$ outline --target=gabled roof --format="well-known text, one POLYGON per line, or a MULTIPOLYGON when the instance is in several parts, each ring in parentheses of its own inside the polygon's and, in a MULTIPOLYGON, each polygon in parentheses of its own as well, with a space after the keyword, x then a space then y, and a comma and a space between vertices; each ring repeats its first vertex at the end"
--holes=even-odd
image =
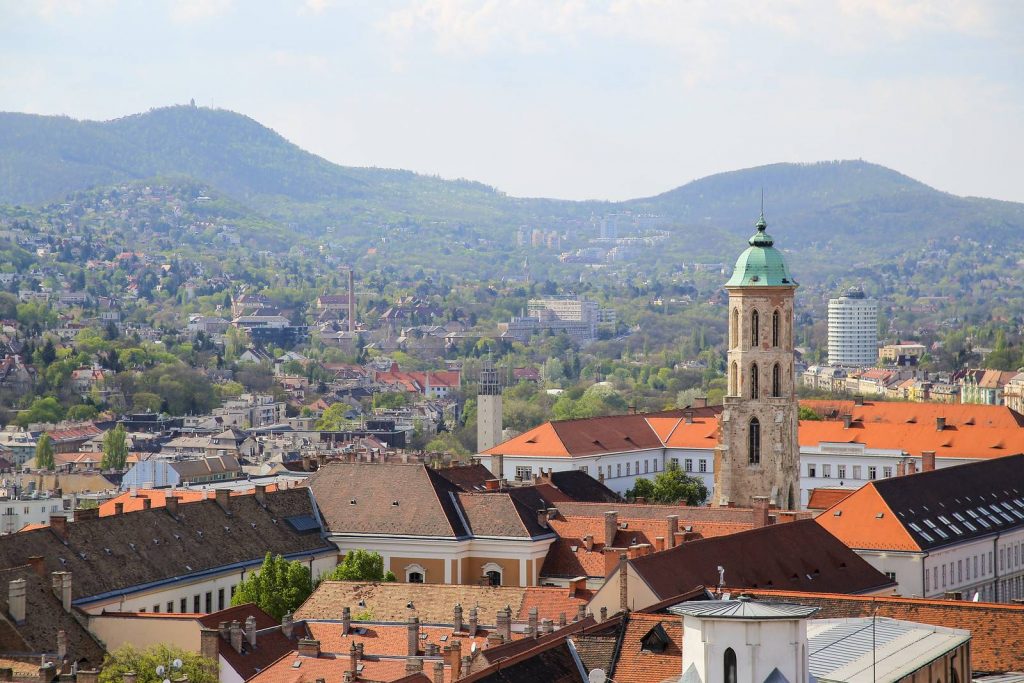
POLYGON ((811 490, 807 507, 808 510, 825 510, 840 502, 856 491, 856 489, 850 488, 816 488, 811 490))
POLYGON ((637 613, 633 612, 627 616, 617 660, 609 677, 619 683, 640 683, 650 681, 663 681, 678 676, 681 668, 683 637, 683 627, 680 619, 674 616, 637 613), (643 648, 644 639, 652 630, 658 628, 666 636, 668 641, 661 653, 643 648))
POLYGON ((685 543, 672 549, 629 560, 631 569, 645 581, 660 600, 686 591, 697 585, 717 585, 719 580, 717 566, 725 567, 725 585, 740 588, 792 588, 855 594, 883 589, 895 584, 813 520, 806 519, 713 538, 685 543))
POLYGON ((1024 455, 1014 455, 899 477, 873 481, 820 515, 816 521, 851 547, 860 549, 927 550, 993 534, 1007 529, 1024 527, 1024 455))
POLYGON ((143 585, 176 580, 195 573, 241 563, 259 563, 267 552, 284 555, 324 553, 331 549, 319 534, 298 532, 286 519, 296 517, 315 517, 310 493, 304 489, 291 489, 266 495, 262 506, 253 495, 230 497, 230 516, 213 499, 180 506, 177 518, 164 509, 153 509, 67 523, 65 538, 53 527, 0 537, 0 567, 21 565, 34 555, 43 557, 47 571, 70 571, 73 575, 73 596, 76 601, 108 594, 112 595, 143 585))

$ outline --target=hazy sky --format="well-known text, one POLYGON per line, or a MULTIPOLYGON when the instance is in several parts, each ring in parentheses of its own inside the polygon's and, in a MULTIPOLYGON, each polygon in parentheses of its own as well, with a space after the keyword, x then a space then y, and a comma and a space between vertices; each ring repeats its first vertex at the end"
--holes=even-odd
POLYGON ((273 128, 300 146, 341 164, 395 167, 486 182, 514 195, 617 199, 654 194, 710 173, 774 162, 857 158, 882 163, 946 191, 1024 201, 1024 1, 890 0, 691 0, 466 0, 350 1, 160 0, 0 0, 0 109, 104 120, 188 100, 241 112, 273 128))

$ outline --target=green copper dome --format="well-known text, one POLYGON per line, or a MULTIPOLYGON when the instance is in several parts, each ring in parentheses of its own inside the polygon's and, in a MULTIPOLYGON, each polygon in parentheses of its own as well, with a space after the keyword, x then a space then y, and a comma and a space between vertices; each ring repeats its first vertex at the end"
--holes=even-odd
POLYGON ((756 225, 758 231, 748 240, 749 246, 738 258, 732 276, 724 286, 729 287, 748 287, 752 286, 771 287, 797 287, 798 285, 790 276, 781 252, 774 248, 771 236, 766 233, 766 224, 763 213, 756 225))

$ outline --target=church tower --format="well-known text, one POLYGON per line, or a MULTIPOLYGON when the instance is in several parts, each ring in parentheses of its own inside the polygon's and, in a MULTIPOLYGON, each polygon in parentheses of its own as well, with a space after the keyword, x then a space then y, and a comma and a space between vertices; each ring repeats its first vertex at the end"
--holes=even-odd
POLYGON ((725 285, 729 295, 728 386, 720 421, 720 436, 714 464, 715 480, 714 503, 751 507, 754 497, 764 496, 781 509, 795 509, 799 504, 799 446, 797 436, 798 405, 795 392, 793 346, 794 294, 798 285, 789 274, 782 255, 773 245, 762 213, 748 247, 738 259, 732 276, 725 285))

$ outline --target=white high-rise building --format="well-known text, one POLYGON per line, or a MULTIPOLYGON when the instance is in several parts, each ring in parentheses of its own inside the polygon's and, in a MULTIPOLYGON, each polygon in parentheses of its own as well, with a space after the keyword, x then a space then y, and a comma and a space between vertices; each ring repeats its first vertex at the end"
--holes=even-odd
POLYGON ((876 364, 878 357, 878 306, 876 301, 865 297, 864 293, 858 289, 852 289, 838 298, 828 300, 828 359, 830 364, 849 367, 870 367, 876 364))

